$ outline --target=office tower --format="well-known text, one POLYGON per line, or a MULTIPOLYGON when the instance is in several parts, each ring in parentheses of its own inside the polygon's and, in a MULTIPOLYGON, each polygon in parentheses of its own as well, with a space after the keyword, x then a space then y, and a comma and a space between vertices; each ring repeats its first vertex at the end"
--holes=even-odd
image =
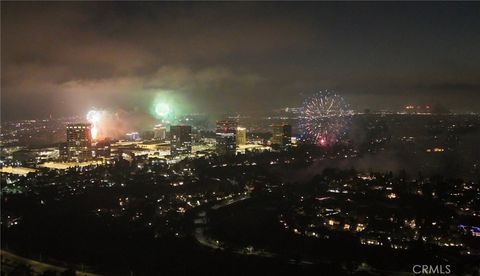
POLYGON ((274 125, 272 126, 273 130, 272 143, 273 145, 277 145, 283 147, 290 145, 291 143, 292 130, 291 125, 285 124, 280 124, 278 125, 274 125))
POLYGON ((154 127, 154 139, 159 140, 161 141, 166 139, 166 127, 164 125, 160 124, 154 127))
POLYGON ((246 128, 242 127, 237 127, 236 136, 236 142, 237 146, 241 145, 245 145, 247 140, 246 135, 246 128))
POLYGON ((230 120, 223 120, 221 121, 217 121, 216 126, 216 141, 217 143, 216 150, 219 155, 235 155, 236 151, 236 140, 237 122, 230 120))
POLYGON ((68 124, 66 129, 67 139, 67 143, 60 146, 61 156, 65 159, 71 161, 84 161, 88 160, 92 158, 91 143, 92 139, 91 132, 91 124, 87 123, 79 123, 75 124, 68 124))
POLYGON ((175 125, 170 127, 171 143, 170 147, 172 156, 176 156, 182 154, 187 154, 191 153, 192 149, 192 140, 191 133, 192 127, 185 125, 175 125))
POLYGON ((66 142, 59 144, 59 159, 63 161, 67 161, 69 159, 68 154, 69 154, 68 149, 68 144, 66 142))

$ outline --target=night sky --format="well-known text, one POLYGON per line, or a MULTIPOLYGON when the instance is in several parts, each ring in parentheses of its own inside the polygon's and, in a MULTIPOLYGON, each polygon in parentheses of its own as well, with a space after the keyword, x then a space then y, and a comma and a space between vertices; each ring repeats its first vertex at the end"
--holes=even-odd
POLYGON ((195 3, 163 3, 155 2, 137 3, 47 2, 43 3, 1 2, 1 105, 2 119, 32 118, 83 114, 92 107, 126 111, 147 109, 151 101, 159 95, 173 99, 188 112, 247 112, 299 105, 303 97, 321 89, 334 89, 346 98, 355 109, 398 109, 405 104, 442 103, 456 112, 480 111, 480 2, 426 3, 407 2, 403 3, 311 3, 221 3, 217 2, 195 3))

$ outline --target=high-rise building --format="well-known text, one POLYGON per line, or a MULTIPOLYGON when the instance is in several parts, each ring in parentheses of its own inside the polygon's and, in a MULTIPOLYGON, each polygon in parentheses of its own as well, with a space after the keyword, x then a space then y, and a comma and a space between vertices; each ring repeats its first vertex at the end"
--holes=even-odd
POLYGON ((236 151, 236 142, 237 122, 230 120, 224 120, 220 121, 217 121, 216 126, 216 141, 217 143, 216 150, 219 155, 235 155, 236 151))
POLYGON ((68 149, 67 143, 66 142, 59 144, 59 159, 63 161, 67 161, 69 159, 68 154, 69 154, 68 149))
POLYGON ((273 125, 272 127, 273 131, 272 142, 273 145, 278 145, 282 147, 283 147, 287 146, 291 144, 292 130, 292 129, 291 125, 285 124, 280 124, 278 125, 273 125))
POLYGON ((176 156, 182 154, 187 154, 191 153, 192 149, 192 140, 191 133, 192 127, 185 125, 171 125, 170 128, 171 139, 171 143, 170 147, 172 156, 176 156))
POLYGON ((61 157, 65 160, 74 161, 84 161, 88 160, 92 158, 91 141, 92 143, 91 128, 91 124, 87 123, 78 123, 76 124, 68 124, 66 129, 67 139, 67 143, 60 146, 61 157))
POLYGON ((164 125, 160 124, 154 127, 154 139, 159 140, 161 141, 166 139, 166 127, 164 125))
POLYGON ((236 142, 237 146, 241 145, 245 145, 247 141, 246 134, 246 128, 242 127, 237 127, 236 134, 236 142))

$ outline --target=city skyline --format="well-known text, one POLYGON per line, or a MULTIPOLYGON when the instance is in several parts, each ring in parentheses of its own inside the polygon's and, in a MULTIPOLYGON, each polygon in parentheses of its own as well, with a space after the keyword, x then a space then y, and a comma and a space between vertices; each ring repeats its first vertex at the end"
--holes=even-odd
POLYGON ((480 50, 480 2, 130 2, 125 1, 41 2, 1 2, 1 9, 0 245, 0 276, 35 275, 418 275, 423 274, 480 275, 480 50))

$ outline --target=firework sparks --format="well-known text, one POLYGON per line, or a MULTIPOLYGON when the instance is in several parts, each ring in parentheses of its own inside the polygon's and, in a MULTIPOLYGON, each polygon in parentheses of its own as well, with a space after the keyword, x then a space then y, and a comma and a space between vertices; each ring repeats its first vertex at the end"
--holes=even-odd
POLYGON ((91 110, 87 113, 86 117, 88 122, 89 121, 91 124, 91 136, 93 140, 96 140, 98 132, 98 124, 101 118, 101 112, 100 112, 96 110, 91 110))
POLYGON ((155 111, 157 115, 163 118, 163 117, 167 116, 170 112, 170 106, 166 103, 157 103, 155 106, 155 111))
POLYGON ((327 91, 320 91, 311 97, 306 99, 303 104, 303 115, 300 124, 300 128, 303 133, 303 138, 307 141, 309 141, 321 146, 327 146, 336 143, 340 137, 344 135, 348 124, 348 118, 351 114, 349 107, 343 98, 333 92, 325 90, 327 91))

